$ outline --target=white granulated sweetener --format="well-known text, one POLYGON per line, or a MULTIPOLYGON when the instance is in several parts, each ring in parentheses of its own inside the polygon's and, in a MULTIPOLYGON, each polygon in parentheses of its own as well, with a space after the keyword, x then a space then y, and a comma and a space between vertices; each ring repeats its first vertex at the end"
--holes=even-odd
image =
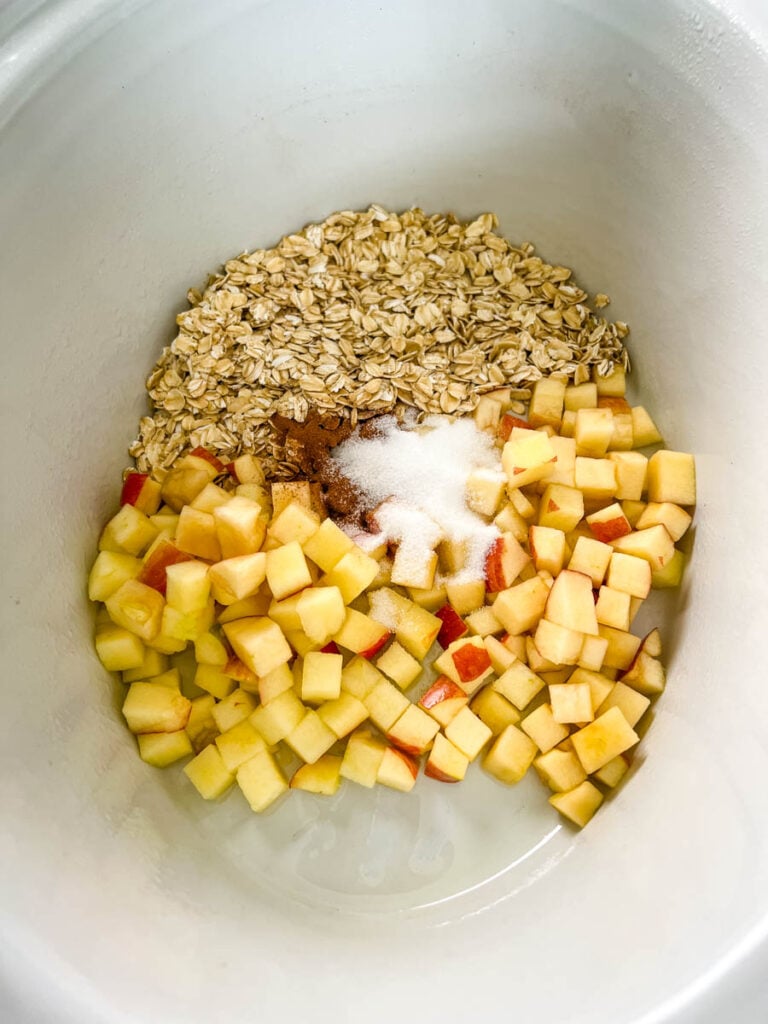
POLYGON ((441 539, 467 543, 467 561, 455 580, 483 578, 486 552, 500 533, 466 506, 467 477, 475 469, 501 472, 499 453, 489 437, 477 429, 473 420, 433 416, 414 429, 401 429, 393 417, 382 418, 377 436, 363 438, 356 432, 333 451, 332 456, 339 469, 363 495, 370 506, 377 506, 375 517, 381 539, 406 544, 413 562, 425 559, 441 539))

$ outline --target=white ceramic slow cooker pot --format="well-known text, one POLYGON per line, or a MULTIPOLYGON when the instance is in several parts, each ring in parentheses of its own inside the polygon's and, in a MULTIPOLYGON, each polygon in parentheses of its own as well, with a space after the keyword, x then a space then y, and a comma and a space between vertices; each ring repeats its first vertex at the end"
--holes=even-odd
POLYGON ((768 30, 761 0, 722 8, 699 0, 391 0, 387 3, 230 0, 17 0, 0 7, 0 324, 3 348, 3 678, 0 759, 0 908, 3 1021, 149 1024, 494 1019, 550 1024, 755 1023, 768 1015, 768 740, 765 401, 768 240, 768 30), (664 621, 671 678, 644 746, 644 764, 582 834, 558 822, 534 779, 508 791, 477 773, 462 787, 419 786, 408 800, 393 793, 352 792, 331 811, 302 794, 259 819, 235 795, 219 807, 202 804, 178 771, 159 772, 140 762, 119 714, 118 689, 94 657, 84 579, 144 402, 143 379, 172 330, 187 288, 240 249, 267 245, 310 220, 371 203, 473 214, 494 209, 510 239, 533 239, 544 256, 575 268, 585 286, 611 293, 613 315, 630 322, 635 386, 675 447, 697 454, 699 497, 692 566, 664 621))

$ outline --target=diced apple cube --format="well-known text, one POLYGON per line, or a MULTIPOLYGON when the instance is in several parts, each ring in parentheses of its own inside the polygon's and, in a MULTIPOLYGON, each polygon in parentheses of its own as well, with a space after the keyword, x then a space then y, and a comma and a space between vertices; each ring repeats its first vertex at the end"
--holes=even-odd
POLYGON ((285 738, 285 743, 304 761, 310 764, 316 761, 333 746, 337 739, 336 734, 328 727, 315 710, 308 710, 301 720, 285 738))
POLYGON ((556 722, 564 724, 573 724, 591 722, 594 716, 591 687, 588 682, 575 682, 569 682, 562 684, 551 684, 549 690, 553 717, 556 722))
POLYGON ((685 533, 691 524, 692 518, 688 512, 677 504, 670 502, 657 502, 651 501, 645 507, 636 524, 637 530, 642 530, 659 525, 663 525, 674 542, 678 541, 685 533))
POLYGON ((543 671, 556 666, 573 665, 577 664, 582 651, 584 634, 546 619, 541 619, 538 624, 534 638, 534 645, 539 654, 550 662, 549 666, 536 668, 529 655, 529 664, 537 671, 543 671))
POLYGON ((341 591, 345 604, 349 604, 369 586, 378 573, 378 563, 356 547, 346 552, 326 574, 323 579, 324 584, 331 586, 337 586, 341 591))
POLYGON ((655 658, 647 654, 642 648, 631 665, 621 678, 622 682, 640 693, 649 697, 656 696, 665 690, 666 676, 663 664, 655 658))
POLYGON ((518 541, 522 543, 526 541, 528 537, 529 523, 517 511, 512 503, 508 502, 495 517, 492 524, 502 533, 510 533, 518 541))
POLYGON ((485 645, 488 652, 493 670, 496 674, 501 674, 518 659, 525 661, 525 637, 511 637, 507 634, 500 639, 490 636, 484 638, 485 645), (516 653, 510 645, 510 640, 520 641, 519 648, 516 653))
POLYGON ((134 556, 140 555, 158 535, 158 530, 145 514, 131 504, 125 504, 104 528, 99 541, 99 550, 134 556))
POLYGON ((596 772, 616 756, 623 753, 637 742, 639 738, 618 707, 613 707, 601 715, 588 725, 573 733, 571 737, 575 751, 588 775, 596 772))
POLYGON ((262 737, 248 720, 242 720, 215 738, 215 743, 226 769, 234 774, 240 766, 258 754, 266 750, 266 745, 262 737))
POLYGON ((594 588, 601 586, 613 554, 613 550, 609 545, 597 540, 587 537, 578 537, 568 566, 569 570, 588 575, 594 588))
POLYGON ((439 544, 437 549, 439 562, 440 566, 445 573, 452 575, 461 571, 465 567, 468 551, 468 546, 466 540, 457 540, 449 538, 444 538, 439 544))
POLYGON ((231 497, 229 493, 221 487, 212 482, 207 484, 199 494, 190 503, 190 507, 199 511, 210 513, 216 508, 228 503, 231 497))
POLYGON ((398 688, 382 678, 362 700, 366 707, 371 720, 385 735, 409 706, 410 702, 398 688))
POLYGON ((626 774, 629 768, 629 761, 622 755, 618 755, 595 773, 594 777, 604 785, 614 789, 619 784, 626 774))
POLYGON ((554 467, 556 455, 547 435, 538 430, 523 431, 520 436, 505 443, 502 453, 502 464, 510 488, 519 488, 548 476, 554 467))
MULTIPOLYGON (((133 633, 146 643, 153 640, 159 632, 165 603, 161 595, 154 589, 133 579, 128 579, 116 591, 107 598, 105 605, 110 617, 115 624, 133 633)), ((132 508, 127 505, 123 508, 132 508)))
POLYGON ((221 550, 220 558, 226 559, 258 552, 262 545, 266 533, 267 517, 260 504, 241 495, 235 495, 228 503, 215 509, 212 513, 221 550))
POLYGON ((437 637, 437 641, 443 649, 447 649, 454 641, 459 639, 467 634, 469 630, 467 625, 450 604, 446 604, 435 612, 436 616, 440 619, 442 624, 437 637))
POLYGON ((459 782, 464 778, 469 764, 468 758, 440 732, 435 737, 434 743, 425 766, 425 776, 439 781, 449 783, 459 782))
POLYGON ((207 606, 211 589, 209 574, 209 566, 205 563, 194 559, 167 566, 166 571, 166 601, 169 606, 184 614, 191 614, 199 612, 207 606))
POLYGON ((599 625, 600 635, 608 641, 608 646, 604 659, 603 670, 610 669, 627 670, 634 659, 640 644, 640 639, 632 634, 609 626, 599 625))
POLYGON ((638 452, 617 451, 609 453, 608 458, 614 465, 616 476, 616 487, 615 496, 620 501, 630 500, 639 502, 645 489, 648 460, 647 457, 638 452))
POLYGON ((298 608, 302 595, 308 591, 303 591, 278 601, 271 601, 266 614, 285 632, 301 630, 302 622, 298 608))
POLYGON ((581 828, 587 824, 603 801, 603 797, 600 792, 589 780, 585 780, 581 784, 571 791, 553 794, 549 799, 550 804, 561 814, 574 824, 581 828))
POLYGON ((491 739, 493 735, 492 730, 466 706, 452 719, 445 729, 445 736, 452 743, 471 761, 475 760, 483 748, 491 739))
POLYGON ((544 426, 548 425, 558 429, 561 423, 566 389, 566 381, 553 377, 545 377, 537 381, 534 385, 528 411, 529 424, 533 427, 544 426))
POLYGON ((471 471, 466 482, 466 500, 468 508, 482 516, 493 517, 496 513, 500 505, 505 491, 507 480, 504 474, 496 470, 484 468, 478 468, 471 471))
POLYGON ((597 672, 601 669, 607 651, 608 641, 600 636, 595 637, 585 635, 583 639, 582 649, 579 657, 578 664, 580 668, 597 672))
MULTIPOLYGON (((166 672, 169 668, 169 660, 167 656, 151 649, 144 648, 142 664, 133 668, 122 670, 122 682, 127 683, 149 680, 166 672)), ((107 628, 114 629, 119 629, 110 623, 107 628)), ((132 634, 126 634, 135 638, 132 634)), ((98 628, 106 628, 102 626, 98 628)))
POLYGON ((418 773, 418 763, 414 758, 409 756, 401 750, 393 748, 386 748, 377 773, 376 781, 380 784, 402 792, 410 792, 414 787, 418 773))
POLYGON ((222 560, 211 566, 209 572, 213 595, 217 602, 229 606, 257 593, 266 576, 266 554, 261 551, 222 560))
POLYGON ((345 533, 330 519, 326 519, 320 525, 317 531, 303 543, 304 553, 325 572, 330 572, 345 554, 351 551, 354 546, 352 539, 345 533))
POLYGON ((529 529, 529 547, 536 570, 545 569, 555 577, 562 569, 565 556, 565 535, 562 530, 533 524, 529 529))
POLYGON ((429 590, 433 585, 438 562, 437 553, 424 547, 421 543, 404 540, 398 545, 390 571, 390 579, 392 583, 406 587, 421 590, 429 590))
POLYGON ((381 765, 387 746, 380 740, 373 737, 369 730, 360 728, 351 735, 347 744, 341 764, 340 776, 367 788, 372 788, 377 780, 378 771, 381 765))
POLYGON ((227 792, 234 782, 234 774, 228 771, 216 746, 211 744, 200 751, 195 758, 184 767, 184 772, 202 797, 207 800, 217 799, 227 792))
POLYGON ((533 766, 544 783, 552 790, 557 793, 566 792, 581 784, 586 778, 586 773, 574 752, 554 748, 534 759, 533 766))
POLYGON ((194 684, 218 699, 222 699, 230 694, 235 687, 235 680, 215 665, 199 664, 196 669, 194 679, 194 684))
POLYGON ((281 543, 286 544, 294 540, 303 545, 316 534, 320 526, 320 518, 311 510, 296 502, 292 502, 275 516, 269 528, 270 534, 278 539, 281 543))
POLYGON ((88 594, 90 601, 105 601, 128 580, 136 578, 142 567, 141 561, 133 556, 113 551, 101 550, 98 555, 89 574, 88 587, 88 594))
POLYGON ((435 736, 440 728, 440 724, 418 706, 410 704, 387 732, 387 739, 406 753, 418 756, 426 751, 430 747, 435 736))
POLYGON ((307 710, 292 690, 286 690, 271 700, 268 704, 257 707, 250 716, 249 720, 269 746, 284 740, 296 727, 303 718, 307 710))
POLYGON ((570 630, 597 636, 598 630, 591 580, 587 575, 569 570, 564 570, 557 577, 548 595, 545 612, 545 616, 549 621, 565 627, 570 630))
POLYGON ((473 697, 470 707, 472 711, 489 727, 493 736, 499 735, 507 725, 520 723, 520 716, 516 708, 504 697, 490 686, 486 686, 473 697))
POLYGON ((300 627, 312 641, 323 645, 343 627, 347 613, 340 590, 336 587, 316 587, 303 590, 296 599, 296 612, 300 627))
POLYGON ((598 396, 624 397, 626 390, 626 376, 624 368, 614 363, 612 370, 606 374, 601 374, 596 366, 593 367, 592 378, 596 385, 598 396))
POLYGON ((600 542, 608 543, 633 531, 624 513, 622 507, 617 501, 610 505, 586 517, 586 521, 595 538, 600 542))
POLYGON ((346 736, 364 722, 368 717, 368 711, 362 701, 343 690, 337 699, 325 702, 318 709, 318 714, 325 723, 335 734, 339 738, 346 736))
POLYGON ((655 424, 643 406, 635 406, 631 410, 634 440, 634 444, 635 448, 643 448, 654 444, 663 442, 662 436, 655 424))
POLYGON ((545 682, 525 664, 520 661, 516 661, 508 668, 491 684, 494 689, 508 700, 519 710, 524 710, 534 697, 544 688, 545 682))
POLYGON ((567 533, 575 528, 584 515, 584 501, 582 493, 574 487, 561 484, 554 483, 547 486, 542 495, 538 519, 539 525, 560 530, 567 533))
POLYGON ((515 725, 509 725, 495 740, 483 761, 483 768, 500 781, 509 784, 515 784, 521 780, 536 757, 538 750, 535 742, 515 725))
POLYGON ((341 756, 329 754, 325 754, 312 764, 304 764, 295 772, 290 782, 290 788, 302 790, 313 794, 330 796, 336 793, 340 785, 341 780, 340 771, 342 760, 341 756))
POLYGON ((613 411, 613 430, 609 446, 610 451, 620 451, 629 452, 634 446, 634 434, 631 410, 627 404, 626 410, 617 411, 615 408, 613 411))
POLYGON ((469 699, 464 691, 457 683, 445 676, 440 676, 419 700, 419 707, 428 713, 441 727, 446 727, 450 722, 467 704, 469 699))
POLYGON ((150 733, 175 732, 185 728, 191 709, 191 702, 175 689, 146 682, 137 682, 130 685, 122 710, 130 731, 134 733, 150 733))
POLYGON ((185 466, 179 465, 170 470, 162 482, 161 491, 162 500, 177 513, 186 505, 192 502, 195 498, 206 486, 213 479, 210 474, 212 469, 201 462, 191 466, 185 466))
POLYGON ((341 686, 342 690, 351 694, 362 702, 377 684, 384 681, 384 675, 367 660, 357 656, 343 669, 342 674, 341 686))
POLYGON ((598 714, 602 714, 614 707, 619 709, 630 726, 635 727, 640 720, 650 704, 650 698, 622 682, 618 680, 598 709, 598 714))
POLYGON ((371 593, 370 598, 370 614, 373 619, 395 632, 396 638, 407 651, 418 660, 423 661, 437 636, 442 624, 439 618, 389 588, 382 588, 371 593))
POLYGON ((398 642, 394 642, 387 649, 376 661, 377 668, 386 675, 403 690, 411 686, 422 672, 422 665, 406 651, 398 642))
POLYGON ((566 389, 564 399, 564 406, 565 410, 576 411, 581 408, 592 408, 597 406, 597 385, 593 382, 587 382, 577 385, 569 385, 566 389))
POLYGON ((574 438, 578 455, 598 458, 606 455, 613 433, 613 414, 611 409, 601 408, 582 408, 577 411, 575 425, 574 438))
POLYGON ((240 484, 264 484, 265 480, 265 476, 263 468, 258 458, 254 455, 250 453, 245 453, 234 459, 226 468, 235 481, 240 484))
MULTIPOLYGON (((410 599, 418 606, 430 612, 434 612, 445 604, 447 599, 446 585, 441 583, 428 589, 408 588, 410 599)), ((378 586, 387 586, 391 581, 391 575, 387 579, 387 573, 382 573, 371 584, 372 589, 378 586)), ((384 566, 388 560, 386 559, 379 565, 384 566)))
POLYGON ((621 502, 622 509, 632 529, 635 529, 640 518, 646 506, 646 502, 642 501, 633 501, 624 499, 621 502))
POLYGON ((435 670, 459 685, 468 694, 473 693, 492 672, 491 662, 483 639, 479 637, 467 637, 453 642, 434 662, 435 670))
POLYGON ((454 580, 446 583, 446 595, 453 609, 460 615, 465 615, 482 607, 486 597, 486 584, 484 580, 454 580))
POLYGON ((288 664, 284 663, 266 675, 258 679, 258 692, 262 704, 266 704, 280 694, 291 688, 293 684, 293 674, 288 664))
POLYGON ((157 512, 161 502, 161 485, 146 473, 128 472, 125 477, 121 493, 120 505, 131 504, 146 515, 150 516, 157 512))
POLYGON ((492 608, 488 606, 484 606, 469 614, 466 619, 466 624, 471 634, 482 637, 496 634, 500 634, 504 632, 504 628, 494 614, 492 608))
POLYGON ((266 576, 268 584, 276 600, 279 601, 296 593, 311 585, 313 581, 304 554, 300 545, 296 540, 266 553, 266 576))
POLYGON ((602 501, 615 496, 617 486, 615 464, 609 459, 592 458, 577 456, 576 460, 575 475, 576 486, 582 493, 585 500, 602 501))
POLYGON ((109 623, 98 625, 95 635, 95 644, 96 652, 104 668, 109 671, 122 672, 136 669, 143 665, 145 657, 145 647, 141 640, 136 634, 122 627, 109 623))
POLYGON ((504 590, 512 586, 523 568, 530 560, 530 556, 512 534, 502 534, 492 545, 487 554, 485 562, 485 580, 488 591, 494 593, 504 590))
POLYGON ((142 734, 137 737, 140 757, 147 763, 155 767, 165 767, 187 756, 191 756, 194 752, 187 733, 183 729, 175 732, 153 733, 142 734))
POLYGON ((261 813, 275 802, 289 787, 273 756, 267 751, 262 751, 239 767, 236 774, 237 783, 251 808, 256 813, 261 813))
POLYGON ((518 584, 498 594, 492 604, 493 613, 509 633, 515 635, 526 632, 534 628, 544 613, 550 591, 544 580, 538 575, 531 579, 518 584))
POLYGON ((304 658, 303 667, 301 700, 306 703, 317 703, 337 699, 341 692, 341 678, 343 659, 341 654, 337 654, 318 652, 308 652, 304 658))
POLYGON ((388 629, 364 613, 348 608, 340 628, 334 635, 334 640, 339 646, 351 651, 365 658, 372 658, 387 642, 391 635, 388 629))
POLYGON ((223 733, 245 720, 251 715, 257 705, 253 696, 239 687, 220 701, 212 710, 211 714, 219 729, 223 733))
POLYGON ((675 552, 663 568, 652 570, 651 585, 653 589, 660 589, 673 588, 679 586, 682 579, 683 572, 685 565, 685 557, 681 551, 675 549, 675 552))
POLYGON ((634 555, 649 562, 652 570, 661 570, 674 556, 675 549, 671 538, 663 525, 658 525, 644 529, 635 531, 612 542, 614 550, 626 554, 634 555))
POLYGON ((598 623, 614 627, 621 630, 628 631, 630 626, 630 604, 631 598, 629 594, 621 590, 605 586, 601 586, 595 608, 596 615, 598 623))
POLYGON ((546 703, 541 705, 520 721, 520 727, 534 742, 542 753, 546 753, 567 737, 569 732, 568 728, 556 720, 553 714, 553 710, 550 704, 546 703))
POLYGON ((212 716, 212 710, 216 703, 214 697, 209 694, 205 694, 192 700, 189 718, 185 729, 194 750, 197 754, 209 744, 214 742, 219 731, 212 716))
POLYGON ((623 592, 631 596, 643 599, 647 597, 651 587, 651 567, 647 560, 633 555, 614 552, 610 560, 607 583, 611 589, 623 592))
POLYGON ((240 619, 225 624, 222 628, 235 653, 256 676, 264 676, 280 665, 290 660, 293 652, 279 626, 266 616, 240 619))
POLYGON ((478 430, 492 430, 494 433, 498 427, 503 409, 503 404, 489 395, 485 395, 480 398, 474 412, 474 416, 475 424, 478 430))

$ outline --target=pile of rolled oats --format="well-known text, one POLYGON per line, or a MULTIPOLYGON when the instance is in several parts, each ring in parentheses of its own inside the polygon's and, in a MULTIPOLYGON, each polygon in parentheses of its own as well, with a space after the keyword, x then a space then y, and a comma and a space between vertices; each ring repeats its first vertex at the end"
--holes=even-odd
MULTIPOLYGON (((593 366, 606 375, 616 362, 627 367, 626 323, 607 321, 587 305, 587 293, 571 282, 571 269, 544 263, 529 242, 515 247, 494 231, 499 220, 489 212, 466 224, 449 214, 427 215, 417 208, 397 215, 375 205, 364 212, 342 211, 281 240, 275 248, 245 253, 225 263, 224 272, 210 279, 204 292, 189 291, 190 309, 177 317, 179 332, 146 381, 153 411, 140 421, 139 435, 129 450, 140 470, 162 475, 188 447, 205 446, 225 459, 248 450, 263 458, 266 471, 276 479, 297 476, 297 468, 287 457, 269 420, 276 412, 303 422, 310 408, 352 420, 409 406, 422 414, 441 413, 456 415, 471 413, 482 393, 507 385, 520 400, 529 397, 529 386, 541 377, 559 373, 578 384, 588 379, 593 366)), ((602 293, 594 298, 595 309, 608 304, 602 293)))

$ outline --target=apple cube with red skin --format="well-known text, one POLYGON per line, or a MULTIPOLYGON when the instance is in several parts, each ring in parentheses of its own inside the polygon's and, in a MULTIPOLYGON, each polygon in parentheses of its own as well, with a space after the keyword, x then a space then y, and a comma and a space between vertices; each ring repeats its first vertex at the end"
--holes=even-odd
POLYGON ((586 773, 574 752, 555 748, 541 755, 534 760, 533 766, 544 783, 552 790, 557 793, 566 792, 581 784, 586 778, 586 773))
POLYGON ((266 554, 262 551, 222 560, 211 566, 209 573, 213 596, 218 603, 228 606, 255 594, 266 578, 266 554))
POLYGON ((538 749, 535 743, 515 725, 509 725, 497 737, 483 760, 484 769, 504 784, 515 784, 521 780, 536 757, 538 749))
POLYGON ((480 690, 473 698, 470 706, 472 711, 488 726, 493 736, 499 735, 507 725, 520 723, 520 716, 516 708, 490 685, 480 690))
POLYGON ((150 733, 175 732, 185 728, 190 714, 191 702, 176 689, 145 682, 137 682, 130 685, 122 710, 130 731, 134 733, 150 733))
POLYGON ((491 662, 483 639, 478 636, 455 641, 434 661, 434 666, 437 671, 451 679, 469 694, 475 691, 492 672, 491 662))
POLYGON ((440 619, 442 624, 439 632, 437 636, 437 641, 444 650, 454 641, 464 636, 468 633, 468 628, 464 622, 449 603, 435 611, 435 615, 440 619))
POLYGON ((422 665, 405 650, 396 640, 387 649, 376 661, 377 668, 386 675, 403 690, 411 686, 422 672, 422 665))
POLYGON ((340 776, 367 788, 372 788, 376 783, 379 770, 387 747, 385 743, 374 737, 368 729, 360 728, 351 735, 348 742, 344 753, 340 770, 340 776))
POLYGON ((323 583, 328 586, 337 586, 341 591, 345 604, 349 604, 357 597, 366 590, 378 573, 379 566, 377 561, 355 546, 348 550, 326 574, 323 579, 323 583))
POLYGON ((495 593, 511 587, 523 568, 530 560, 530 556, 512 534, 508 533, 500 536, 492 545, 488 552, 485 562, 485 581, 488 592, 495 593))
POLYGON ((145 473, 129 472, 124 479, 120 501, 120 505, 130 504, 148 516, 155 514, 160 507, 161 495, 161 485, 145 473))
POLYGON ((376 781, 380 784, 402 792, 410 792, 415 785, 419 766, 417 761, 401 750, 393 748, 386 748, 377 772, 376 781))
POLYGON ((580 828, 584 827, 591 819, 603 800, 602 794, 588 779, 574 789, 567 792, 555 793, 549 798, 549 803, 565 817, 580 828))
POLYGON ((424 694, 418 702, 418 706, 428 713, 441 727, 446 727, 450 722, 468 703, 469 699, 466 693, 457 683, 445 676, 440 676, 424 694))
POLYGON ((696 497, 695 461, 693 455, 676 451, 662 450, 654 453, 648 461, 647 486, 649 502, 659 503, 668 502, 683 506, 695 505, 696 497))
POLYGON ((285 739, 296 727, 303 718, 307 710, 292 690, 286 690, 273 699, 267 704, 257 707, 250 716, 249 720, 268 745, 273 745, 285 739))
POLYGON ((347 607, 343 623, 334 636, 335 642, 340 646, 368 660, 373 657, 385 646, 392 633, 386 628, 366 614, 347 607))
POLYGON ((163 538, 149 551, 145 557, 143 565, 137 577, 138 581, 156 590, 161 594, 165 595, 167 584, 167 570, 170 565, 181 563, 192 559, 193 555, 182 551, 172 542, 163 538))
POLYGON ((243 720, 233 726, 226 731, 215 737, 215 743, 224 764, 228 771, 234 773, 243 764, 259 753, 266 750, 266 744, 261 736, 249 721, 243 720))
POLYGON ((199 445, 193 449, 179 461, 178 465, 196 468, 202 466, 206 468, 212 480, 226 472, 226 466, 213 452, 199 445))
POLYGON ((558 430, 561 422, 566 389, 566 381, 555 377, 545 377, 537 381, 534 385, 528 409, 529 425, 532 427, 551 426, 558 430))
POLYGON ((483 748, 491 739, 493 735, 492 730, 476 715, 468 707, 464 707, 445 728, 445 736, 452 743, 471 761, 475 760, 483 748))
POLYGON ((262 751, 239 767, 236 774, 237 784, 254 813, 261 813, 274 803, 288 788, 288 784, 275 760, 268 751, 262 751))
POLYGON ((604 543, 608 543, 632 532, 632 528, 624 513, 622 507, 617 501, 610 505, 586 517, 586 521, 596 539, 604 543))
POLYGON ((522 711, 545 686, 545 681, 521 661, 516 661, 508 668, 491 684, 494 689, 512 703, 517 709, 522 711))
POLYGON ((316 704, 325 701, 337 699, 341 692, 341 676, 343 664, 342 654, 337 654, 317 652, 308 652, 304 658, 303 666, 301 698, 303 702, 316 704))
POLYGON ((565 570, 557 576, 548 596, 545 612, 545 617, 550 621, 574 631, 591 635, 598 635, 598 626, 592 589, 592 582, 589 576, 570 570, 565 570))
POLYGON ((210 800, 217 799, 229 790, 235 780, 234 774, 228 771, 215 744, 209 744, 200 751, 195 758, 182 769, 204 800, 210 800))
POLYGON ((381 682, 377 683, 369 693, 362 700, 367 709, 370 719, 385 735, 410 705, 408 698, 404 696, 400 690, 384 678, 381 682))
POLYGON ((147 548, 158 535, 158 530, 145 514, 130 504, 122 505, 117 514, 105 525, 99 540, 99 550, 138 556, 147 548))
POLYGON ((425 766, 424 772, 426 776, 440 782, 453 783, 461 781, 465 776, 470 760, 452 743, 440 732, 435 737, 434 742, 425 766))
POLYGON ((527 632, 535 626, 544 613, 549 596, 550 590, 545 581, 537 575, 531 579, 520 583, 498 594, 492 605, 493 613, 511 635, 517 635, 527 632))
POLYGON ((565 535, 562 530, 533 524, 529 529, 529 547, 536 571, 544 569, 556 576, 562 570, 566 552, 565 535))
POLYGON ((340 772, 342 761, 341 755, 325 754, 312 764, 304 764, 295 772, 290 782, 290 788, 297 789, 319 795, 333 796, 338 790, 341 782, 340 772))
POLYGON ((661 570, 674 557, 675 549, 671 538, 663 524, 651 527, 633 532, 612 542, 615 551, 636 556, 649 562, 652 570, 661 570))
POLYGON ((639 738, 618 707, 613 707, 598 717, 592 722, 572 734, 571 738, 575 751, 587 774, 596 772, 616 756, 623 753, 638 742, 639 738))
POLYGON ((441 725, 417 705, 410 704, 387 732, 387 739, 396 746, 407 753, 418 756, 428 750, 441 725))
POLYGON ((580 490, 575 487, 557 483, 551 483, 545 488, 540 502, 538 520, 539 525, 560 530, 567 533, 574 529, 584 516, 584 498, 580 490))
POLYGON ((342 738, 352 732, 368 718, 368 710, 361 700, 343 690, 337 699, 325 702, 318 709, 319 716, 338 738, 342 738))
POLYGON ((508 441, 514 429, 529 429, 530 425, 527 420, 521 418, 510 414, 503 415, 498 428, 498 437, 503 441, 508 441))
POLYGON ((519 488, 548 476, 554 467, 556 456, 548 436, 543 432, 536 430, 522 430, 516 437, 513 432, 510 440, 505 443, 502 453, 502 465, 508 479, 508 483, 511 488, 519 488))
POLYGON ((292 651, 283 633, 277 624, 267 617, 253 617, 240 619, 224 624, 222 628, 227 639, 237 655, 251 671, 260 678, 291 659, 292 651))
POLYGON ((545 753, 555 747, 568 736, 569 731, 566 726, 556 720, 550 704, 544 703, 537 708, 520 721, 520 729, 534 741, 541 752, 545 753))

